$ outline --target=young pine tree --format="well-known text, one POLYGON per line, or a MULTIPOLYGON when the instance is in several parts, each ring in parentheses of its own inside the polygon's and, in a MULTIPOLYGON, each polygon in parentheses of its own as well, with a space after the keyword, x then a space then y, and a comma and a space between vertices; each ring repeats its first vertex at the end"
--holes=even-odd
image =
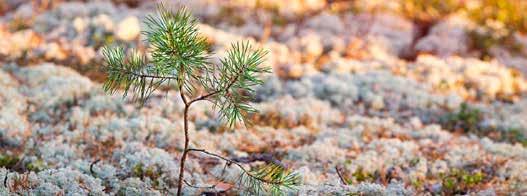
POLYGON ((269 72, 269 69, 261 67, 266 52, 260 49, 253 49, 248 42, 234 43, 219 65, 210 64, 210 57, 207 52, 208 46, 206 39, 199 34, 196 20, 184 7, 174 12, 160 4, 157 14, 148 16, 144 22, 147 30, 143 32, 149 45, 149 57, 136 51, 125 53, 124 49, 117 47, 103 47, 103 55, 107 64, 105 69, 109 77, 102 88, 109 93, 114 93, 123 90, 123 97, 132 94, 134 99, 140 101, 142 105, 153 92, 166 84, 173 84, 177 89, 184 104, 183 118, 184 128, 184 145, 181 157, 178 184, 178 195, 182 194, 183 181, 189 185, 184 179, 185 165, 188 154, 192 152, 201 153, 221 159, 240 168, 243 172, 238 179, 239 187, 244 191, 256 194, 269 191, 274 194, 281 194, 284 188, 293 188, 298 182, 298 176, 280 165, 272 164, 250 171, 246 170, 241 164, 220 155, 209 152, 203 149, 194 149, 189 146, 190 138, 188 130, 188 111, 193 104, 203 100, 212 102, 221 119, 231 126, 240 121, 247 124, 247 116, 256 111, 249 103, 253 96, 255 86, 263 83, 259 76, 263 73, 269 72))

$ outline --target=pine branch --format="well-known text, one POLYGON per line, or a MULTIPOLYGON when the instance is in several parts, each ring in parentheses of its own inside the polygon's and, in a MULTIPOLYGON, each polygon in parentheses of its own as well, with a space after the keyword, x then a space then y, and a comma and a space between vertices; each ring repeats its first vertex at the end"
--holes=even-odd
POLYGON ((233 164, 242 170, 242 174, 239 178, 238 184, 244 189, 250 193, 258 195, 261 193, 268 192, 274 195, 282 195, 283 191, 283 188, 294 190, 294 187, 298 185, 300 181, 300 177, 295 173, 288 171, 285 167, 275 164, 269 164, 256 170, 249 171, 243 167, 240 163, 233 160, 214 153, 209 152, 203 149, 199 149, 189 148, 188 151, 199 152, 211 156, 218 158, 225 161, 229 164, 233 164))
POLYGON ((213 102, 220 114, 220 119, 225 120, 229 126, 233 126, 237 121, 241 121, 247 125, 246 117, 251 113, 257 112, 257 110, 250 106, 248 103, 254 96, 253 86, 264 84, 263 82, 259 77, 260 74, 269 72, 269 69, 264 67, 259 67, 267 53, 261 49, 253 50, 249 42, 238 42, 232 45, 231 49, 227 52, 227 56, 221 60, 221 66, 219 70, 219 79, 212 88, 217 90, 213 91, 219 96, 214 96, 213 102))
POLYGON ((136 51, 131 51, 129 55, 126 55, 123 48, 119 47, 104 47, 101 52, 108 65, 104 67, 108 75, 108 78, 102 88, 107 92, 111 94, 115 93, 118 89, 123 88, 124 90, 123 97, 126 97, 131 90, 133 93, 133 98, 140 100, 142 104, 162 83, 173 78, 172 76, 158 75, 150 75, 150 73, 146 56, 140 54, 136 51))
POLYGON ((193 103, 198 101, 205 100, 208 98, 213 96, 223 91, 230 89, 230 88, 237 80, 239 76, 240 75, 236 75, 236 77, 230 80, 230 82, 225 89, 222 89, 216 90, 212 92, 205 95, 203 95, 189 102, 189 105, 193 103))
POLYGON ((199 80, 200 72, 206 69, 209 57, 207 53, 208 44, 205 38, 198 34, 197 21, 186 8, 181 8, 175 13, 161 4, 158 7, 158 15, 150 15, 146 17, 145 25, 147 26, 147 30, 142 33, 146 36, 152 50, 151 52, 154 68, 158 73, 167 74, 172 74, 176 76, 176 85, 179 89, 182 85, 189 93, 194 90, 190 80, 199 80))

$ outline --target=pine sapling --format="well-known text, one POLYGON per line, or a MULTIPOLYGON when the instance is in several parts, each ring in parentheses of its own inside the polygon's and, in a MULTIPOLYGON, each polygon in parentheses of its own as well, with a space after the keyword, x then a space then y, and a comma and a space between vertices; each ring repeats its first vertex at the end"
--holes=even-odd
POLYGON ((261 66, 267 52, 261 49, 253 49, 248 42, 240 42, 234 43, 221 60, 219 65, 213 65, 210 61, 211 56, 207 53, 208 45, 206 38, 199 34, 196 20, 187 9, 182 8, 175 12, 159 4, 157 14, 147 16, 145 20, 146 31, 143 32, 149 45, 148 56, 137 51, 125 52, 123 48, 117 47, 104 47, 102 51, 106 63, 105 70, 109 76, 103 86, 104 90, 109 93, 123 92, 124 97, 131 95, 143 105, 152 93, 164 85, 175 85, 184 104, 183 118, 184 128, 184 146, 180 161, 177 196, 182 194, 183 182, 192 187, 185 179, 185 164, 188 154, 192 152, 200 153, 221 159, 240 168, 242 172, 238 180, 240 189, 257 195, 261 192, 269 192, 273 194, 281 194, 284 188, 293 189, 298 183, 298 175, 277 164, 270 164, 253 171, 246 170, 243 165, 223 156, 201 149, 191 148, 188 124, 188 113, 191 105, 200 101, 210 101, 218 113, 220 119, 232 127, 238 122, 248 125, 247 116, 257 111, 248 103, 252 100, 254 93, 254 87, 262 84, 261 75, 271 70, 261 66))

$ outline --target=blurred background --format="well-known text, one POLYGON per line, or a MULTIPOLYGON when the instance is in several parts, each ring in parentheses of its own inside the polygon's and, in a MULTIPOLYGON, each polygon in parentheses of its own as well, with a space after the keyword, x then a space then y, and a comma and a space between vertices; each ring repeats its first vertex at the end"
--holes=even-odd
MULTIPOLYGON (((232 130, 222 125, 205 104, 191 114, 192 130, 197 140, 196 146, 221 152, 230 157, 250 157, 256 154, 265 154, 277 157, 302 174, 303 183, 300 194, 337 193, 467 194, 498 195, 527 193, 527 1, 521 0, 212 0, 164 1, 174 6, 187 6, 199 21, 199 28, 210 44, 209 52, 220 58, 233 41, 248 39, 270 52, 264 65, 271 67, 273 72, 265 77, 266 83, 257 89, 254 103, 261 112, 250 117, 256 125, 250 128, 239 126, 232 130), (339 180, 339 170, 345 176, 339 180)), ((65 185, 55 179, 69 179, 70 192, 85 193, 91 191, 110 194, 119 192, 125 187, 135 187, 138 194, 169 194, 177 172, 177 163, 169 160, 179 155, 182 142, 180 135, 181 103, 172 90, 158 93, 142 109, 136 109, 131 100, 104 94, 99 86, 106 76, 100 68, 104 65, 100 51, 103 46, 115 44, 146 52, 148 47, 141 32, 145 27, 142 21, 146 15, 154 12, 158 1, 124 0, 67 1, 63 0, 0 0, 0 169, 0 176, 20 177, 33 171, 36 180, 26 179, 26 185, 13 188, 14 181, 8 181, 0 193, 13 193, 27 189, 63 192, 65 185), (96 176, 89 169, 94 160, 102 160, 95 169, 96 176), (56 171, 53 175, 42 171, 56 171)), ((192 167, 194 183, 217 182, 206 172, 220 166, 216 163, 203 163, 203 158, 195 157, 192 167)), ((189 194, 205 193, 201 189, 188 189, 189 194)), ((233 191, 229 188, 218 192, 233 191)))
MULTIPOLYGON (((278 57, 269 64, 312 64, 319 71, 335 57, 362 60, 379 58, 382 54, 413 62, 420 55, 431 54, 442 58, 452 56, 471 57, 488 61, 496 60, 503 65, 525 73, 525 32, 527 28, 527 16, 523 12, 527 2, 510 0, 399 0, 391 1, 335 0, 331 1, 313 0, 276 1, 272 0, 221 0, 215 1, 199 0, 197 1, 175 1, 171 3, 186 5, 193 10, 195 16, 199 18, 205 29, 209 26, 233 35, 251 38, 261 43, 278 43, 286 46, 278 57)), ((96 67, 101 46, 114 43, 120 43, 134 47, 141 44, 142 18, 155 7, 156 1, 123 0, 105 1, 19 0, 5 0, 0 4, 1 30, 4 39, 0 53, 5 61, 16 61, 21 64, 42 61, 49 61, 78 66, 77 69, 84 71, 96 67)), ((219 41, 209 38, 212 44, 219 41)), ((202 32, 208 36, 214 36, 207 32, 202 32)))

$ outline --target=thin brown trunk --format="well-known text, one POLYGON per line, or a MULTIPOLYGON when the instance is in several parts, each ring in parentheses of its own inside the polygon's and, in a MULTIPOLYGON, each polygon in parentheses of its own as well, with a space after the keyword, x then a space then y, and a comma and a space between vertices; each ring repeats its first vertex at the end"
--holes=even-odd
POLYGON ((182 189, 184 178, 184 173, 185 163, 188 151, 189 143, 188 124, 188 110, 190 105, 185 104, 184 115, 184 125, 185 141, 183 153, 180 162, 180 166, 178 184, 178 188, 177 195, 180 196, 182 195, 182 189))
MULTIPOLYGON (((223 90, 217 90, 208 94, 200 96, 200 97, 194 99, 188 100, 187 99, 183 91, 183 84, 180 84, 179 89, 180 95, 183 102, 185 106, 184 111, 184 126, 185 142, 182 156, 180 162, 180 166, 178 184, 178 188, 177 195, 180 196, 182 195, 182 190, 184 179, 185 163, 187 155, 189 151, 189 145, 188 122, 188 111, 193 102, 204 100, 221 92, 223 90)), ((230 87, 237 81, 239 76, 242 73, 239 73, 239 74, 235 76, 224 90, 229 90, 230 87)), ((183 73, 183 69, 181 69, 179 73, 183 73)))

